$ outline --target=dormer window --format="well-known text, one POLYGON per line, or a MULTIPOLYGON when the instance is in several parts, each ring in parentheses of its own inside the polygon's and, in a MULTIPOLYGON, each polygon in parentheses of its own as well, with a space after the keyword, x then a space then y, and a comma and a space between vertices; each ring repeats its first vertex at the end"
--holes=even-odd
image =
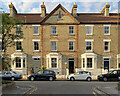
POLYGON ((61 11, 59 11, 58 18, 61 19, 62 17, 61 11))

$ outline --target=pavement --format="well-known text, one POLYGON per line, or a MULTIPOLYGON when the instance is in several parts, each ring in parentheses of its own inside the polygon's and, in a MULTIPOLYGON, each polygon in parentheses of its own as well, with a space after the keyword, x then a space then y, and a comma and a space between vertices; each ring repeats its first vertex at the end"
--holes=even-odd
MULTIPOLYGON (((32 94, 33 93, 35 94, 35 93, 39 93, 41 89, 41 92, 43 92, 44 93, 44 89, 46 89, 48 87, 49 90, 47 90, 48 93, 49 93, 49 91, 55 93, 55 91, 53 92, 52 89, 49 88, 53 88, 54 89, 54 87, 53 86, 56 86, 55 89, 56 89, 56 93, 58 92, 59 93, 60 92, 60 93, 63 92, 64 93, 64 91, 66 92, 67 90, 65 91, 65 90, 63 90, 64 88, 62 88, 62 86, 65 86, 66 87, 66 89, 69 89, 70 86, 73 86, 73 88, 71 89, 71 92, 72 92, 72 90, 74 90, 75 88, 81 88, 80 90, 82 90, 81 92, 85 93, 85 89, 87 90, 87 87, 91 87, 94 91, 93 93, 94 95, 93 96, 120 96, 120 91, 117 90, 117 82, 98 82, 98 81, 93 81, 89 83, 89 82, 84 82, 84 81, 81 81, 79 82, 79 81, 76 81, 71 83, 71 81, 69 82, 69 81, 54 81, 54 82, 49 82, 49 81, 46 81, 44 82, 44 81, 39 82, 39 81, 34 81, 32 82, 32 81, 18 81, 16 82, 16 87, 15 88, 9 89, 2 92, 3 96, 8 96, 8 94, 26 94, 27 95, 27 94, 32 94), (57 90, 58 87, 60 87, 62 89, 59 91, 57 90), (84 87, 84 86, 86 86, 86 88, 84 89, 84 90, 82 90, 83 89, 82 86, 84 87), (42 87, 42 90, 40 86, 40 85, 45 87, 42 87), (36 87, 40 89, 36 89, 36 87), (69 84, 70 86, 66 85, 69 84), (49 83, 46 85, 46 83, 49 83), (59 84, 56 86, 56 84, 59 84), (112 84, 112 87, 111 87, 111 84, 112 84), (113 83, 115 83, 114 85, 113 83), (37 87, 38 85, 39 87, 37 87), (96 88, 95 86, 97 86, 96 88), (59 82, 57 83, 57 82, 59 82), (24 84, 22 85, 22 84, 24 84), (78 85, 78 84, 80 84, 78 85), (99 84, 97 85, 97 84, 99 84), (91 86, 91 85, 93 85, 91 86), (100 94, 102 94, 100 95, 100 94), (98 83, 97 82, 98 82, 98 83), (71 85, 70 84, 71 84, 71 85), (73 85, 74 85, 74 86, 73 85), (87 85, 87 86, 86 86, 87 85), (98 86, 99 85, 99 86, 98 86), (36 87, 35 86, 36 86, 36 87), (61 86, 61 87, 60 87, 61 86), (68 87, 67 87, 68 86, 68 87), (81 87, 80 86, 81 86, 81 87), (93 87, 92 87, 93 86, 93 87), (95 87, 95 88, 94 87, 95 87), (93 88, 94 88, 94 89, 93 88), (50 90, 51 90, 51 91, 50 90)), ((78 91, 76 89, 75 94, 77 92, 79 93, 79 90, 78 91)), ((90 88, 88 88, 90 90, 90 88)), ((70 90, 68 90, 68 91, 70 91, 70 90)), ((2 88, 0 87, 0 88, 2 88)), ((45 92, 46 93, 46 91, 45 92)), ((92 91, 92 90, 91 90, 92 91)), ((69 92, 68 92, 69 93, 69 92)), ((73 92, 74 93, 74 92, 73 92)), ((0 95, 1 96, 1 95, 0 95)))
POLYGON ((2 93, 3 96, 7 96, 9 94, 14 94, 12 95, 17 94, 27 94, 25 93, 29 92, 29 90, 33 89, 29 86, 16 86, 16 87, 9 89, 4 90, 2 93))
POLYGON ((104 94, 106 94, 106 96, 120 96, 120 92, 117 88, 117 86, 111 86, 113 87, 106 86, 108 87, 99 87, 96 89, 100 91, 104 94))

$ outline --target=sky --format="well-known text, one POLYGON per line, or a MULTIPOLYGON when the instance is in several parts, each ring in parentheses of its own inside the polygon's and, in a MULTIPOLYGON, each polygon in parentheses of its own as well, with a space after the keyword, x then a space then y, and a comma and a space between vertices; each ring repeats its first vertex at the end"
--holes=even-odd
POLYGON ((106 3, 107 1, 110 5, 110 13, 117 13, 118 11, 118 0, 68 0, 70 1, 64 0, 0 0, 0 9, 1 13, 3 10, 5 13, 9 13, 9 7, 8 5, 12 2, 15 7, 16 8, 18 13, 41 13, 41 9, 40 4, 41 6, 42 2, 45 2, 46 9, 47 13, 50 13, 58 4, 62 4, 64 8, 65 7, 71 14, 72 7, 75 1, 78 6, 77 9, 78 14, 79 13, 100 13, 100 12, 106 3))

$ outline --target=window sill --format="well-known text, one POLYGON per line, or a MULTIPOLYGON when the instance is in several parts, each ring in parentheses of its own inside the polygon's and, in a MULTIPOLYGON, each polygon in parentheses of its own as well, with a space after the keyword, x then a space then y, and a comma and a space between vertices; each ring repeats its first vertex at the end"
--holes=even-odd
POLYGON ((17 52, 21 52, 23 50, 16 50, 17 52))
POLYGON ((93 50, 86 50, 86 52, 93 52, 93 50))
POLYGON ((110 50, 106 51, 103 52, 110 52, 110 50))
POLYGON ((40 34, 33 34, 35 36, 40 34))
POLYGON ((75 36, 75 34, 68 34, 71 36, 75 36))
POLYGON ((92 36, 94 34, 85 34, 88 36, 92 36))
POLYGON ((109 36, 111 34, 103 34, 107 36, 108 35, 109 36))
POLYGON ((38 50, 34 50, 34 52, 41 52, 38 50))
POLYGON ((13 68, 16 70, 23 70, 25 68, 13 68))

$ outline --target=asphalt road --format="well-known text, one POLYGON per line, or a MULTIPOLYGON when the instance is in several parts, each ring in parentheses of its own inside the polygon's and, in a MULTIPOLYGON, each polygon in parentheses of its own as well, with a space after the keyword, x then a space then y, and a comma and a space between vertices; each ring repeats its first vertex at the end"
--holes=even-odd
MULTIPOLYGON (((97 88, 108 88, 106 89, 110 88, 108 89, 115 87, 116 87, 118 82, 107 82, 91 81, 92 82, 84 81, 14 81, 16 82, 16 86, 22 87, 20 88, 23 89, 28 88, 31 90, 27 91, 26 95, 27 94, 46 94, 45 96, 49 96, 47 94, 78 94, 78 95, 82 94, 80 95, 85 94, 89 94, 89 96, 98 96, 95 94, 102 94, 104 93, 100 93, 98 89, 97 91, 97 88)), ((114 94, 114 90, 112 89, 110 90, 113 91, 114 94)), ((23 90, 21 93, 22 95, 23 90)))

